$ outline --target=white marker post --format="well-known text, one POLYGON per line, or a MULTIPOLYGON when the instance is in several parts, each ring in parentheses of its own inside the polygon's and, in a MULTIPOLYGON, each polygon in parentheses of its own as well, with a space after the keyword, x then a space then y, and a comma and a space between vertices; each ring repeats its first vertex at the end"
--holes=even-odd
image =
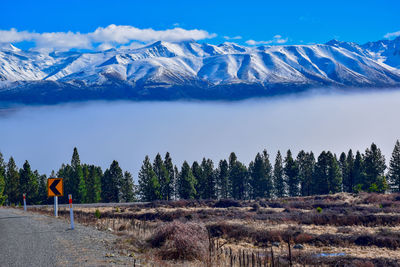
POLYGON ((72 195, 70 194, 68 196, 69 200, 70 212, 70 216, 71 228, 73 231, 74 227, 74 221, 73 210, 72 199, 72 195))
POLYGON ((26 202, 26 193, 23 193, 23 196, 24 208, 25 213, 27 211, 26 202))
POLYGON ((54 213, 55 217, 58 217, 58 198, 56 195, 54 198, 54 213))

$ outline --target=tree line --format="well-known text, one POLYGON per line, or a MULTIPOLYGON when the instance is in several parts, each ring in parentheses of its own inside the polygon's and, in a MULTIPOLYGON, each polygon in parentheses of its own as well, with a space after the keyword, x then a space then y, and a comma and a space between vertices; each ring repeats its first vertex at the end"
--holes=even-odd
POLYGON ((355 193, 362 191, 382 193, 389 191, 400 192, 400 144, 397 140, 389 166, 389 171, 385 174, 386 169, 385 158, 381 151, 374 143, 362 153, 358 151, 354 154, 352 150, 341 153, 339 157, 329 151, 322 151, 317 159, 312 152, 300 151, 295 157, 289 149, 284 157, 278 150, 274 163, 270 161, 269 153, 265 150, 255 156, 254 160, 247 166, 238 160, 235 153, 231 153, 228 160, 220 160, 215 167, 211 159, 204 158, 201 162, 194 161, 191 165, 185 160, 180 170, 171 163, 170 156, 167 152, 164 161, 158 153, 152 165, 147 155, 139 173, 139 180, 138 197, 146 201, 176 199, 216 199, 220 198, 249 199, 294 196, 305 196, 343 192, 355 193))
MULTIPOLYGON (((81 164, 77 148, 74 148, 72 158, 70 164, 63 164, 57 172, 52 172, 50 177, 56 177, 63 178, 64 186, 64 196, 59 198, 59 203, 68 203, 68 194, 72 194, 74 203, 120 202, 130 202, 135 201, 135 190, 133 182, 133 176, 128 172, 123 172, 117 161, 113 161, 108 169, 103 172, 100 166, 81 164)), ((26 199, 28 204, 48 204, 53 203, 53 198, 47 198, 47 176, 39 174, 37 170, 33 171, 28 161, 25 161, 22 168, 19 170, 12 156, 6 164, 0 152, 0 205, 7 204, 16 205, 22 203, 22 194, 26 192, 26 199)))
MULTIPOLYGON (((385 158, 380 149, 374 143, 362 153, 358 151, 354 152, 350 149, 347 153, 343 152, 339 156, 329 151, 322 151, 317 158, 310 152, 300 151, 295 157, 289 149, 284 156, 278 151, 273 163, 266 149, 258 154, 247 166, 238 160, 236 154, 232 152, 227 159, 220 160, 216 166, 211 159, 203 158, 201 162, 194 161, 191 165, 185 160, 179 170, 168 153, 163 157, 158 153, 152 162, 146 155, 138 175, 138 185, 134 185, 132 176, 128 171, 123 172, 117 161, 113 161, 108 169, 103 172, 100 166, 84 164, 80 162, 78 151, 75 147, 70 164, 63 164, 57 173, 53 172, 50 177, 64 177, 64 189, 67 194, 72 194, 75 203, 120 202, 186 199, 211 199, 230 198, 243 200, 248 199, 294 196, 305 196, 343 192, 356 193, 362 191, 382 193, 387 192, 400 192, 400 144, 397 140, 388 166, 386 166, 385 158)), ((26 193, 28 204, 43 204, 52 203, 51 199, 47 198, 47 177, 32 170, 27 160, 21 169, 18 169, 12 156, 6 164, 0 152, 0 203, 16 204, 21 202, 22 193, 26 193)), ((65 195, 59 202, 66 203, 67 199, 65 195)))

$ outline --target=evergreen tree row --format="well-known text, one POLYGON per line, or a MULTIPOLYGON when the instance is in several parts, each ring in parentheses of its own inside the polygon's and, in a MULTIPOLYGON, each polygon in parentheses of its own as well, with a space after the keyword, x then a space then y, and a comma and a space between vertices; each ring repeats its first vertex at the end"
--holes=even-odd
MULTIPOLYGON (((74 203, 118 202, 130 202, 135 200, 135 190, 132 175, 128 172, 123 172, 117 161, 113 161, 110 167, 103 173, 102 168, 94 165, 81 164, 77 148, 74 148, 71 164, 63 164, 56 174, 54 170, 50 176, 63 178, 64 184, 64 197, 59 197, 59 203, 68 203, 68 194, 72 194, 74 203)), ((47 198, 47 179, 46 175, 40 175, 37 170, 33 172, 28 161, 26 161, 21 169, 18 169, 12 156, 6 164, 0 152, 0 205, 6 203, 16 205, 22 203, 22 194, 26 193, 26 199, 28 204, 48 204, 53 203, 53 198, 47 198)))
MULTIPOLYGON (((388 191, 400 192, 400 144, 397 140, 386 172, 385 159, 381 151, 374 143, 362 153, 358 151, 354 154, 352 150, 337 156, 329 151, 322 151, 317 159, 312 152, 300 151, 295 157, 289 149, 284 157, 279 150, 273 163, 266 150, 258 153, 248 166, 239 161, 234 153, 230 154, 228 159, 220 160, 215 166, 213 160, 204 158, 201 162, 194 161, 191 165, 185 160, 180 169, 172 163, 171 155, 167 152, 164 158, 158 153, 153 162, 146 156, 138 175, 138 188, 134 185, 132 175, 128 172, 123 172, 117 161, 113 161, 108 169, 104 171, 98 166, 81 163, 77 149, 74 149, 70 164, 63 164, 57 173, 52 172, 51 177, 60 177, 64 179, 64 190, 65 196, 59 199, 60 203, 67 203, 67 195, 72 193, 75 203, 118 202, 130 202, 139 199, 143 201, 182 199, 217 199, 222 198, 249 199, 294 196, 304 196, 342 192, 356 193, 362 191, 383 193, 388 191)), ((47 197, 47 176, 32 170, 27 160, 19 170, 12 156, 6 163, 0 152, 0 205, 22 203, 22 194, 26 192, 28 204, 46 204, 54 202, 47 197)))
POLYGON ((152 165, 147 155, 139 173, 139 198, 145 201, 177 199, 215 199, 222 198, 249 199, 294 196, 304 196, 342 192, 356 193, 362 191, 382 193, 389 191, 400 192, 400 144, 397 140, 389 165, 389 170, 385 176, 386 165, 384 156, 381 151, 374 143, 361 154, 358 150, 355 155, 352 150, 340 154, 339 158, 330 151, 322 151, 317 160, 312 152, 301 151, 294 157, 289 149, 284 158, 278 150, 274 164, 271 163, 269 154, 266 150, 256 155, 254 160, 247 166, 239 161, 234 153, 230 154, 228 160, 220 160, 216 167, 212 160, 204 158, 201 162, 194 161, 191 166, 186 160, 182 165, 180 171, 172 163, 169 153, 167 153, 164 159, 158 153, 152 165))

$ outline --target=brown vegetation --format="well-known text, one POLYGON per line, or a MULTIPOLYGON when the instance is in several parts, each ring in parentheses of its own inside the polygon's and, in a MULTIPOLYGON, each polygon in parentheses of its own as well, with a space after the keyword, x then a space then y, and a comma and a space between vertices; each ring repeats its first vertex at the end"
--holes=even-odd
MULTIPOLYGON (((358 195, 352 194, 339 194, 323 196, 274 199, 260 199, 256 201, 218 200, 196 200, 162 201, 134 205, 120 209, 110 208, 75 208, 75 217, 78 222, 95 226, 99 229, 113 231, 121 236, 121 248, 149 261, 156 262, 158 266, 276 266, 289 266, 291 261, 293 265, 342 266, 399 266, 400 258, 400 194, 387 195, 362 193, 358 195), (95 215, 96 209, 100 209, 101 217, 95 215), (322 208, 317 213, 317 207, 322 208)), ((69 217, 68 210, 60 209, 60 216, 69 217)), ((51 207, 38 209, 38 211, 52 213, 51 207)))

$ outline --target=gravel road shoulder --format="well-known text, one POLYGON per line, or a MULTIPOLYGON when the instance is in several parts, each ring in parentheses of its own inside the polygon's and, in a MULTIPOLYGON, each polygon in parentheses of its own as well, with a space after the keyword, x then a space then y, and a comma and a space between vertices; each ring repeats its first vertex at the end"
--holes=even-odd
POLYGON ((69 221, 62 218, 56 218, 31 212, 24 212, 23 210, 8 208, 0 208, 0 266, 112 266, 122 266, 133 265, 133 258, 121 255, 114 249, 114 245, 118 237, 108 232, 99 231, 92 227, 75 224, 75 229, 71 231, 69 221))

